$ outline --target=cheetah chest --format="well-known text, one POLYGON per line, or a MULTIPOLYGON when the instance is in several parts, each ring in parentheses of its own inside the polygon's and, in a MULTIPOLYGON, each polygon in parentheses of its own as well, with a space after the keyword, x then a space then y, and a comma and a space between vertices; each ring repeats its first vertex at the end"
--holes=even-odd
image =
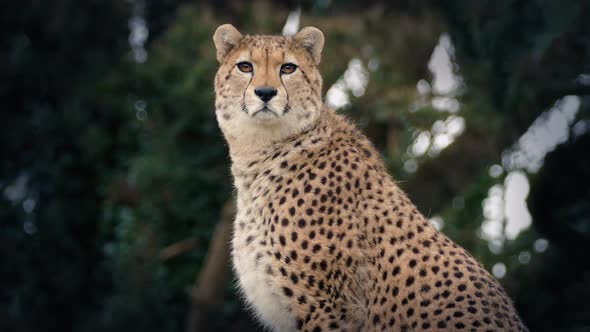
POLYGON ((282 290, 278 277, 278 269, 274 267, 272 259, 268 253, 268 240, 264 232, 264 216, 261 211, 263 210, 256 202, 248 204, 242 199, 242 194, 238 193, 238 211, 234 225, 234 233, 232 241, 232 250, 233 266, 237 274, 239 287, 246 300, 260 320, 268 326, 281 331, 290 331, 295 329, 295 320, 291 312, 290 307, 281 294, 282 290))

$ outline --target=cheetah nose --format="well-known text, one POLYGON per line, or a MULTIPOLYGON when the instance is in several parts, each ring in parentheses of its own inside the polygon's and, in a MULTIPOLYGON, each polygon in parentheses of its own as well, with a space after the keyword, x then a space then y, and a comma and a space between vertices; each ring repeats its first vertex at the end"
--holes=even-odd
POLYGON ((255 93, 263 102, 267 102, 277 95, 277 89, 269 86, 263 86, 255 89, 255 93))

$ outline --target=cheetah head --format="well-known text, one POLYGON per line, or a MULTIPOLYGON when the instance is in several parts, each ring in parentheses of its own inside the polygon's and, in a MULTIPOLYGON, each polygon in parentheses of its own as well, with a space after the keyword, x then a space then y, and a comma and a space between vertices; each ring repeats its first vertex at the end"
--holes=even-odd
POLYGON ((293 37, 261 35, 243 35, 229 23, 218 27, 213 37, 220 66, 215 78, 216 106, 216 114, 218 122, 228 141, 239 141, 254 144, 267 142, 295 135, 313 125, 319 117, 322 107, 322 81, 318 68, 324 43, 324 37, 321 31, 313 27, 306 27, 293 37))

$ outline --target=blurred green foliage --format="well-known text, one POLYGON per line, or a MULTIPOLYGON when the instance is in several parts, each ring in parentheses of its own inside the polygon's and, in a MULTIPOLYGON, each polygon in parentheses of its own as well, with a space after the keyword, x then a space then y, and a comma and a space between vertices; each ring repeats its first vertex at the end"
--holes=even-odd
MULTIPOLYGON (((340 111, 353 118, 381 151, 395 178, 427 216, 439 215, 445 220, 444 232, 466 248, 488 267, 503 261, 509 270, 502 280, 532 331, 589 331, 590 312, 587 305, 589 265, 587 259, 590 213, 588 134, 569 140, 549 155, 539 174, 531 174, 530 208, 534 226, 506 244, 502 253, 493 254, 478 233, 483 220, 482 205, 490 187, 505 180, 489 176, 488 170, 541 113, 560 97, 575 93, 583 98, 578 120, 590 118, 589 90, 575 79, 590 71, 590 26, 582 21, 590 15, 590 5, 585 1, 554 2, 537 0, 467 1, 363 1, 250 2, 228 1, 195 4, 172 0, 143 2, 149 32, 146 62, 135 62, 129 47, 129 20, 134 14, 133 1, 53 1, 3 2, 0 7, 0 95, 2 100, 0 186, 0 331, 176 331, 184 329, 190 305, 190 292, 200 272, 223 205, 233 196, 227 151, 214 117, 212 80, 217 67, 211 36, 216 26, 230 21, 245 32, 279 33, 290 10, 302 6, 302 25, 317 25, 328 36, 322 66, 326 90, 339 80, 353 58, 365 64, 378 60, 377 68, 369 69, 367 90, 340 111), (454 60, 465 83, 453 97, 458 97, 467 128, 455 142, 437 155, 414 157, 407 153, 417 133, 429 130, 433 123, 449 116, 431 106, 432 95, 419 95, 415 82, 433 79, 427 64, 442 33, 448 32, 456 50, 454 60), (550 240, 547 252, 533 254, 530 264, 520 264, 517 254, 530 248, 539 236, 550 240), (403 166, 410 159, 416 159, 418 170, 409 173, 403 166), (189 243, 187 249, 169 254, 177 243, 189 243)), ((212 314, 212 330, 245 330, 254 329, 229 283, 221 311, 212 314)))

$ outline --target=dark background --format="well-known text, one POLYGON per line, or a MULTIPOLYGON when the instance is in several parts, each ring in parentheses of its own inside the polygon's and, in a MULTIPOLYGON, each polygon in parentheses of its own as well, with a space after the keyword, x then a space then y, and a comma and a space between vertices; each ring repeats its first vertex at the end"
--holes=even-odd
POLYGON ((237 298, 227 252, 233 208, 227 149, 214 118, 212 81, 217 65, 211 36, 218 25, 229 22, 245 33, 281 33, 289 14, 301 9, 301 27, 312 24, 324 31, 327 41, 321 66, 327 91, 349 97, 338 111, 353 118, 381 151, 392 174, 423 213, 481 261, 506 288, 531 331, 590 331, 590 23, 589 1, 509 0, 485 1, 458 0, 444 1, 227 1, 73 0, 37 1, 1 1, 0 10, 0 331, 248 331, 258 329, 237 298), (452 84, 445 88, 436 81, 446 77, 452 84))

